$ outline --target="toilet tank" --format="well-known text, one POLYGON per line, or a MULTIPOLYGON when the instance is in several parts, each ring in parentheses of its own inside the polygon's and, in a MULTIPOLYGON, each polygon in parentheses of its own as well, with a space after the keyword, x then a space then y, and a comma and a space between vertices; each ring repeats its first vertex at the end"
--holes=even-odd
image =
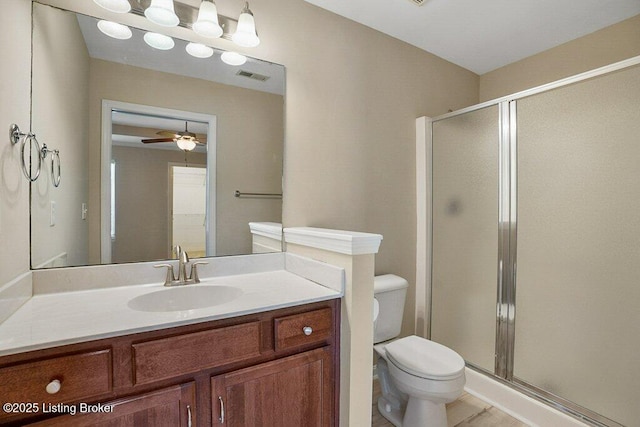
POLYGON ((378 302, 379 309, 378 316, 374 324, 374 344, 394 338, 400 334, 402 323, 404 307, 408 282, 404 279, 398 276, 391 274, 388 274, 374 277, 374 297, 378 302))

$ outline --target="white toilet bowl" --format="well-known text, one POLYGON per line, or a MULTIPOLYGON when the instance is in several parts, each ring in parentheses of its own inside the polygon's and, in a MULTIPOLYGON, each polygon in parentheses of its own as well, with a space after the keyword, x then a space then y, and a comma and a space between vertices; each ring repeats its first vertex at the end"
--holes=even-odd
POLYGON ((379 399, 378 407, 382 415, 398 427, 447 427, 447 421, 445 404, 453 401, 462 393, 465 382, 464 361, 456 352, 444 346, 417 336, 410 336, 387 343, 373 346, 380 357, 378 361, 378 372, 383 394, 379 399))
POLYGON ((382 395, 378 400, 378 408, 381 414, 396 427, 447 427, 445 404, 454 400, 462 393, 465 382, 464 370, 465 366, 464 360, 454 351, 442 345, 417 336, 411 336, 391 341, 400 334, 402 323, 403 311, 408 283, 404 278, 390 274, 375 276, 374 283, 373 319, 374 327, 374 348, 378 355, 377 370, 382 395))

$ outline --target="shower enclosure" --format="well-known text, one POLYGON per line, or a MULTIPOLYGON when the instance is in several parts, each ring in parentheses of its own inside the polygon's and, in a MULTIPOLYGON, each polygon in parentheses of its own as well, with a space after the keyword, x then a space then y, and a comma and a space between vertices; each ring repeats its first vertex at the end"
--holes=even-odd
POLYGON ((427 323, 427 335, 463 355, 469 366, 595 425, 624 426, 640 425, 640 242, 640 57, 613 66, 430 120, 431 144, 426 153, 427 187, 430 194, 430 287, 430 319, 427 323))

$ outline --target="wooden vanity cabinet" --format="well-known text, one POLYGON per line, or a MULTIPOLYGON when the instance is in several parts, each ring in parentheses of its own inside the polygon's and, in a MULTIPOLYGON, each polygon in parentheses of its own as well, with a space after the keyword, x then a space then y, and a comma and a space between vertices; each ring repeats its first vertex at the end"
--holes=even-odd
POLYGON ((0 410, 0 425, 71 426, 239 426, 285 427, 287 426, 337 426, 338 406, 339 326, 340 300, 336 299, 250 315, 135 334, 0 357, 0 403, 38 403, 39 411, 28 413, 9 413, 0 410), (78 410, 75 415, 43 410, 44 404, 73 406, 78 410), (85 409, 94 405, 114 405, 110 412, 80 413, 79 408, 84 404, 85 409), (51 395, 47 389, 52 381, 59 381, 59 390, 51 395))
POLYGON ((275 426, 284 427, 327 427, 333 425, 332 402, 333 391, 331 359, 331 355, 327 348, 320 348, 260 365, 213 377, 211 381, 212 397, 212 426, 245 427, 275 426))
POLYGON ((196 426, 195 383, 192 382, 163 389, 110 402, 102 407, 112 407, 106 412, 97 412, 100 408, 95 404, 95 412, 77 413, 73 415, 64 415, 33 423, 28 425, 42 427, 96 427, 129 426, 180 427, 187 427, 196 426))

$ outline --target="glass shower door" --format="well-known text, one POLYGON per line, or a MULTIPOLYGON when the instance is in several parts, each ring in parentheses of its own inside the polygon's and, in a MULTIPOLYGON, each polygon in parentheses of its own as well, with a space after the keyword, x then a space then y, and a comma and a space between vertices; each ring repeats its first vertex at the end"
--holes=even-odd
POLYGON ((514 374, 515 380, 575 403, 626 426, 640 425, 640 407, 638 400, 640 349, 640 67, 634 67, 526 98, 517 102, 518 198, 516 306, 514 374))
POLYGON ((431 339, 455 350, 469 363, 491 372, 494 368, 496 324, 496 300, 498 240, 498 178, 499 144, 498 108, 496 105, 433 123, 432 174, 432 286, 431 339))

